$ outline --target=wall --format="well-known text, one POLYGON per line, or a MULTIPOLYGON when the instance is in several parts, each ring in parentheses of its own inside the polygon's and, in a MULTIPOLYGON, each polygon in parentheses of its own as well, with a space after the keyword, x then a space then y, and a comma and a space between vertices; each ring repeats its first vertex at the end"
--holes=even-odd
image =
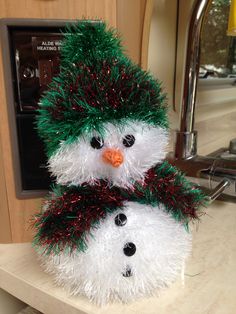
MULTIPOLYGON (((177 113, 173 110, 174 106, 175 71, 176 53, 176 43, 177 21, 177 16, 178 0, 169 1, 167 0, 154 0, 154 6, 151 21, 148 58, 148 68, 152 74, 162 82, 163 90, 167 95, 169 110, 170 129, 176 129, 178 126, 178 118, 177 113)), ((169 150, 173 150, 173 137, 171 134, 170 139, 169 150)))
POLYGON ((117 0, 117 4, 116 25, 118 30, 121 36, 123 45, 124 45, 126 53, 131 57, 133 61, 139 64, 141 63, 141 57, 142 37, 144 24, 145 12, 147 3, 153 0, 144 1, 144 0, 139 1, 135 0, 117 0))
MULTIPOLYGON (((163 90, 167 95, 169 110, 170 129, 176 129, 178 126, 178 114, 173 110, 174 106, 175 69, 176 55, 176 43, 177 21, 177 14, 178 0, 174 0, 170 1, 166 0, 154 0, 153 11, 151 19, 148 58, 148 68, 152 74, 162 82, 163 90)), ((173 135, 170 136, 169 150, 173 150, 173 135)))
POLYGON ((152 13, 151 23, 149 43, 148 62, 148 67, 151 72, 157 78, 163 82, 163 86, 166 93, 168 94, 169 104, 171 107, 173 104, 173 93, 174 83, 175 63, 176 29, 177 7, 177 0, 170 1, 166 0, 154 0, 153 15, 152 13))

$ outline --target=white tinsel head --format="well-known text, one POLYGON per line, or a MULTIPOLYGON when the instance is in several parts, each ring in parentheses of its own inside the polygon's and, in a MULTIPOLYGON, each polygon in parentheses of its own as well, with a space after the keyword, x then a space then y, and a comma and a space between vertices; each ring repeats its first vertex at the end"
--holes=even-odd
POLYGON ((83 135, 76 141, 72 143, 63 142, 58 150, 49 160, 49 169, 56 178, 58 184, 67 185, 79 185, 85 182, 93 184, 99 179, 103 179, 107 180, 113 185, 124 187, 131 186, 134 180, 142 180, 146 171, 164 159, 166 153, 167 139, 167 130, 138 121, 127 121, 118 125, 109 123, 104 125, 104 135, 102 136, 95 132, 83 135), (116 162, 112 162, 112 157, 116 162))

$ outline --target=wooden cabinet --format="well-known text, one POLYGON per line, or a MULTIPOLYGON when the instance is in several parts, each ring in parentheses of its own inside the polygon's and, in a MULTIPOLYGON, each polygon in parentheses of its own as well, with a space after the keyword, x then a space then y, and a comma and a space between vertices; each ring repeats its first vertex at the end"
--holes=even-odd
MULTIPOLYGON (((146 60, 148 40, 149 18, 152 4, 152 0, 69 0, 21 0, 20 2, 15 0, 0 0, 0 18, 20 18, 61 19, 75 19, 86 18, 95 19, 99 18, 105 20, 109 25, 117 28, 121 34, 128 55, 137 63, 146 65, 146 60)), ((8 122, 7 106, 3 68, 1 52, 4 47, 4 42, 0 50, 0 242, 21 242, 30 241, 32 237, 32 231, 29 227, 29 220, 33 213, 40 208, 41 199, 27 199, 23 200, 17 199, 15 192, 15 187, 12 154, 12 147, 10 139, 10 126, 8 122)))

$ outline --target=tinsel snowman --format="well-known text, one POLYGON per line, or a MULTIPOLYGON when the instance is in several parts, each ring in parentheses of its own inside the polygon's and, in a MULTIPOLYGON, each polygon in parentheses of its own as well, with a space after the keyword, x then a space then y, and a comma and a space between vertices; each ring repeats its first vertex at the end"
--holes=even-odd
POLYGON ((36 229, 34 244, 41 258, 44 269, 53 274, 58 284, 64 286, 74 295, 81 294, 100 305, 116 300, 127 302, 142 296, 152 295, 173 281, 180 272, 191 249, 191 236, 188 230, 188 222, 198 217, 199 208, 206 200, 202 192, 189 182, 173 167, 164 160, 168 138, 167 106, 160 84, 151 75, 132 63, 124 53, 117 35, 114 30, 107 30, 104 23, 84 21, 68 27, 61 53, 61 65, 60 74, 54 78, 47 91, 41 100, 37 124, 38 131, 45 143, 48 156, 48 168, 57 180, 48 198, 44 201, 42 210, 35 218, 34 225, 36 229))

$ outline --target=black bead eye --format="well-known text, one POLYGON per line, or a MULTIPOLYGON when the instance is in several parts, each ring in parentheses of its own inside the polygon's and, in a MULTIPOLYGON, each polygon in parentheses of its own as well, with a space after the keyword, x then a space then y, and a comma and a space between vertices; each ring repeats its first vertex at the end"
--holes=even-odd
POLYGON ((123 139, 123 144, 125 147, 129 147, 133 146, 133 145, 135 141, 135 137, 132 135, 128 135, 130 134, 126 135, 123 139))
POLYGON ((91 146, 95 149, 101 149, 104 145, 104 143, 103 139, 102 139, 99 137, 93 137, 90 142, 91 146))
POLYGON ((127 222, 127 218, 125 214, 122 213, 118 214, 115 218, 115 224, 118 226, 124 226, 127 222))

